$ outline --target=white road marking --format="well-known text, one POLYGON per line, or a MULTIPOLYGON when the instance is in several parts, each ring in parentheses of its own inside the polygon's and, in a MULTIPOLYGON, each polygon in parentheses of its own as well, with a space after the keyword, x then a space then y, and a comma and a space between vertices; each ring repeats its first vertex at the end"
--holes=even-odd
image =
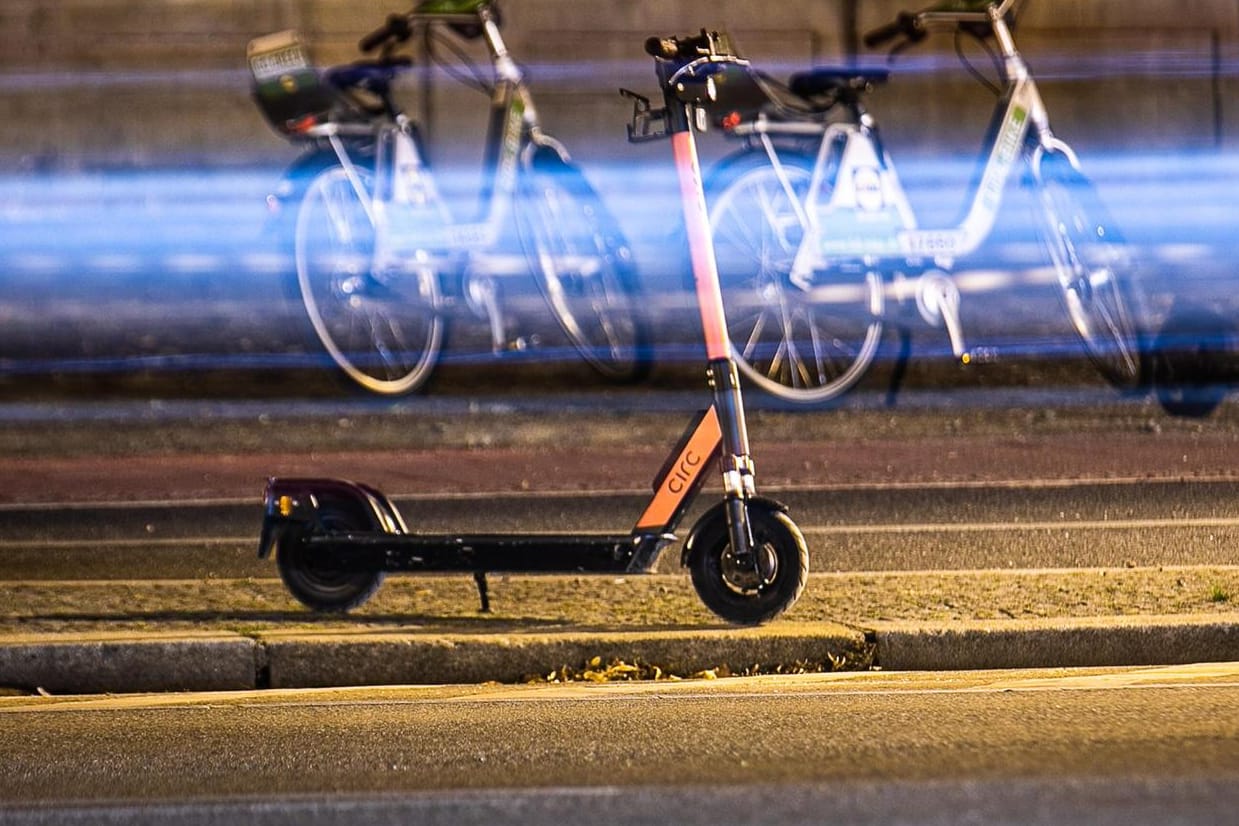
POLYGON ((1028 532, 1090 530, 1133 530, 1195 528, 1230 528, 1239 527, 1239 518, 1229 517, 1218 518, 1081 520, 1077 521, 1063 520, 1051 521, 968 523, 917 523, 825 526, 802 528, 802 532, 808 535, 905 534, 936 532, 982 533, 987 532, 1028 532))

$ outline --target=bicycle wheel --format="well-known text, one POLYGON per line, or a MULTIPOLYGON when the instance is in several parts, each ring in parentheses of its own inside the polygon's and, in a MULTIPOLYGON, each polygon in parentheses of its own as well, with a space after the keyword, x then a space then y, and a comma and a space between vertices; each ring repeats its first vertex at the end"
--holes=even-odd
POLYGON ((518 212, 518 227, 527 257, 547 303, 565 334, 587 363, 611 381, 630 382, 645 378, 651 367, 648 329, 638 306, 636 275, 630 250, 615 220, 579 170, 555 156, 540 157, 526 172, 518 212))
MULTIPOLYGON (((309 185, 299 208, 295 233, 295 258, 300 296, 315 333, 335 363, 349 378, 368 391, 388 395, 407 393, 421 386, 435 366, 442 344, 444 321, 440 308, 437 274, 426 267, 375 271, 375 229, 364 202, 343 166, 335 165, 320 172, 309 185)), ((358 178, 369 198, 373 185, 373 172, 357 166, 358 178)))
POLYGON ((1176 416, 1202 418, 1210 415, 1224 400, 1239 377, 1239 328, 1229 316, 1216 308, 1179 299, 1162 325, 1150 353, 1150 376, 1159 402, 1165 411, 1176 416))
POLYGON ((1130 288, 1128 281, 1133 268, 1125 243, 1114 227, 1092 184, 1063 157, 1054 155, 1043 164, 1040 192, 1043 239, 1057 272, 1065 309, 1091 360, 1108 382, 1120 389, 1135 389, 1145 380, 1144 355, 1128 292, 1130 288))
POLYGON ((741 372, 755 385, 778 398, 800 403, 823 403, 841 396, 863 378, 875 355, 881 338, 884 297, 881 277, 874 272, 816 272, 810 284, 793 283, 789 275, 804 233, 792 194, 802 204, 813 173, 814 160, 801 154, 781 154, 784 181, 761 150, 734 156, 716 171, 707 186, 710 219, 733 352, 741 372))

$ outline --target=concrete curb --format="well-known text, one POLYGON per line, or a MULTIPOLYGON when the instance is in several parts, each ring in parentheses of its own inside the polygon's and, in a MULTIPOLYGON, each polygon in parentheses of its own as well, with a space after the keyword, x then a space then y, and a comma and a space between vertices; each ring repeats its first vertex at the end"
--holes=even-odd
POLYGON ((876 645, 875 661, 885 670, 946 670, 1059 667, 1167 665, 1200 662, 1239 660, 1239 616, 1229 619, 1212 616, 1140 616, 953 623, 949 625, 884 625, 873 628, 876 645))
POLYGON ((813 625, 805 627, 792 625, 750 629, 608 632, 577 631, 551 634, 463 635, 414 636, 398 633, 267 634, 260 637, 266 654, 270 687, 279 688, 377 684, 515 682, 549 674, 564 666, 580 670, 595 656, 605 663, 618 660, 658 665, 664 672, 683 676, 725 666, 735 673, 749 668, 808 663, 818 667, 831 662, 865 664, 872 660, 872 646, 860 631, 836 625, 813 625))
POLYGON ((846 667, 865 668, 871 663, 887 671, 1152 665, 1239 660, 1239 617, 1189 616, 952 623, 948 625, 885 624, 866 631, 827 624, 790 624, 751 629, 661 630, 621 632, 567 631, 561 633, 465 635, 338 631, 269 633, 252 638, 228 633, 170 634, 103 634, 0 639, 0 685, 59 694, 206 691, 370 685, 517 682, 567 666, 580 669, 594 657, 659 665, 665 672, 686 675, 724 666, 738 672, 753 667, 846 661, 846 667))
POLYGON ((202 633, 57 635, 44 637, 16 637, 0 640, 0 685, 32 690, 41 689, 55 694, 152 692, 185 690, 222 691, 251 689, 255 687, 257 644, 252 640, 235 634, 206 632, 202 633))

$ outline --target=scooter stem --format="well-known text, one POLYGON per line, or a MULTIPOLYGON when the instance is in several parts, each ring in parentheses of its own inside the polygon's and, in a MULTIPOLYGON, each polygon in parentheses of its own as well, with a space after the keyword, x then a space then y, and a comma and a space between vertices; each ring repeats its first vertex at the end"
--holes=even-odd
POLYGON ((671 138, 690 250, 696 295, 703 328, 708 360, 708 376, 722 434, 721 470, 728 507, 728 519, 733 551, 738 558, 745 559, 752 553, 753 540, 745 501, 755 495, 755 482, 738 373, 732 356, 699 162, 692 126, 685 122, 682 129, 673 129, 671 138))
POLYGON ((694 136, 691 130, 674 133, 671 137, 674 158, 679 180, 697 299, 703 325, 708 359, 713 362, 730 358, 730 341, 725 322, 725 313, 717 273, 717 265, 694 136))

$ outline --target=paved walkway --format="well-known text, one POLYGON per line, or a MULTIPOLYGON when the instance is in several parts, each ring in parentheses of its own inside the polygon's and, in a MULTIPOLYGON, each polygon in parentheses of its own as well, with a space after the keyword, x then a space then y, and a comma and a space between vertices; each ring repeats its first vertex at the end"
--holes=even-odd
MULTIPOLYGON (((808 668, 924 669, 1146 664, 1239 659, 1239 567, 1215 568, 814 574, 803 598, 784 619, 756 630, 724 627, 705 611, 682 574, 626 578, 492 577, 493 614, 481 616, 469 577, 392 577, 366 609, 351 617, 315 617, 293 602, 277 579, 12 583, 0 612, 0 686, 51 693, 242 688, 618 676, 637 668, 642 676, 688 676, 808 668)), ((587 433, 573 423, 504 413, 500 428, 483 414, 428 427, 423 420, 392 414, 314 422, 316 450, 294 449, 295 436, 272 420, 173 426, 177 438, 156 437, 135 423, 77 423, 19 433, 22 449, 0 450, 0 510, 32 504, 200 498, 255 502, 266 474, 322 474, 367 480, 394 494, 452 491, 642 489, 662 460, 662 445, 679 434, 656 415, 592 419, 587 433), (472 444, 470 434, 503 434, 498 443, 472 444), (349 430, 348 439, 330 440, 337 429, 349 430)), ((752 422, 760 480, 771 487, 825 482, 832 485, 995 484, 1016 480, 1234 478, 1239 456, 1234 423, 1192 424, 1128 412, 1098 422, 1081 413, 974 412, 916 420, 878 414, 802 417, 761 414, 752 422)))

